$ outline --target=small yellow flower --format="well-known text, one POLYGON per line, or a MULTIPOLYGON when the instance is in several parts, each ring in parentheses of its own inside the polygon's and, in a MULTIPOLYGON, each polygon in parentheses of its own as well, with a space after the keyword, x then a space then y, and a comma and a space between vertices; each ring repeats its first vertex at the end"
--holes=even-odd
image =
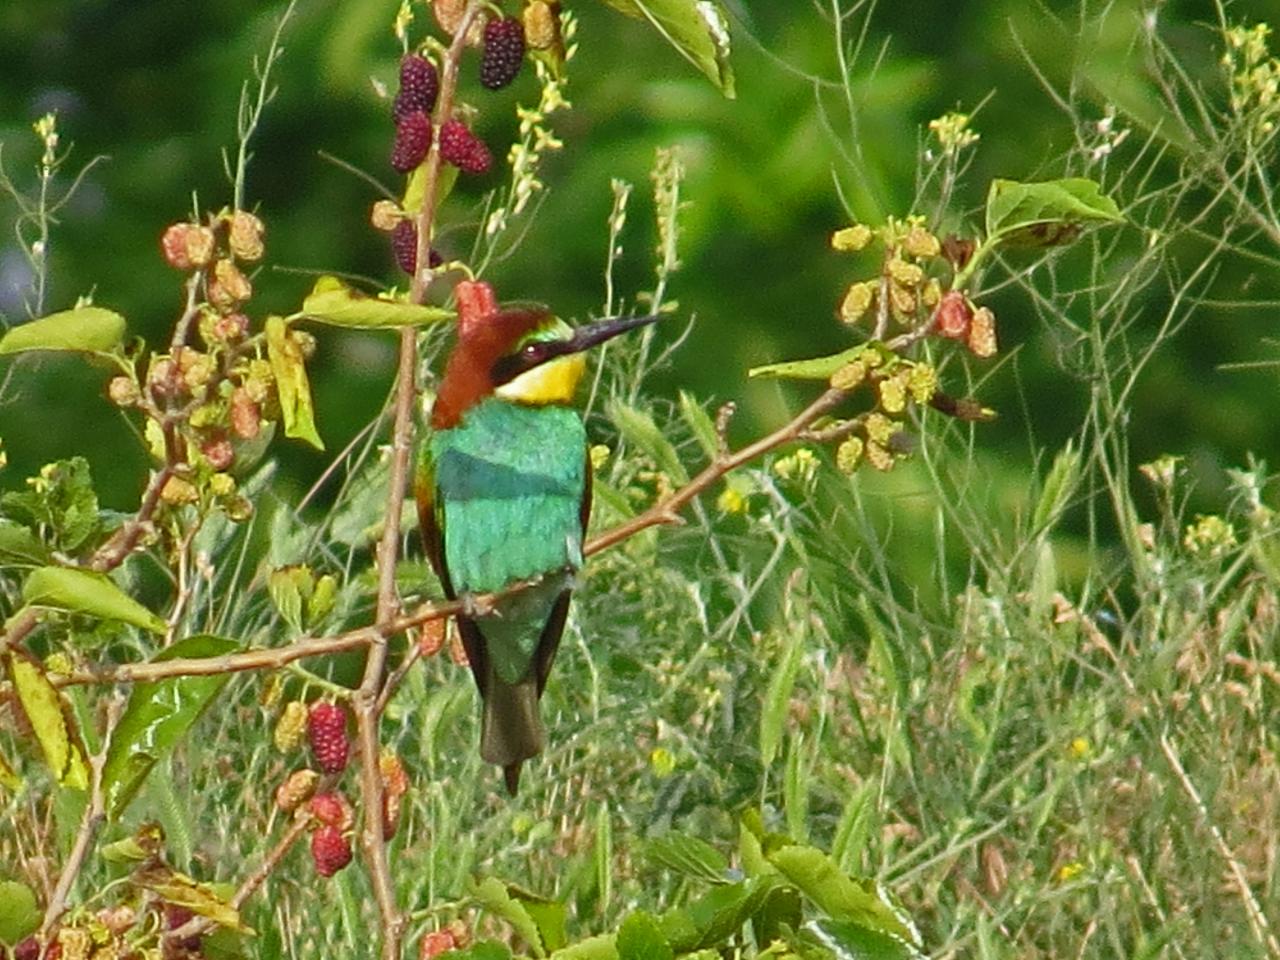
POLYGON ((595 444, 590 449, 590 459, 593 470, 597 471, 603 468, 607 462, 611 454, 610 448, 602 444, 595 444))
POLYGON ((832 236, 831 245, 834 250, 841 252, 856 252, 864 249, 872 237, 872 230, 862 223, 836 231, 832 236))
POLYGON ((1083 737, 1076 737, 1070 742, 1068 750, 1073 759, 1080 760, 1088 759, 1092 753, 1092 748, 1088 739, 1083 737))
POLYGON ((654 774, 660 778, 664 778, 672 774, 675 770, 676 762, 674 755, 667 749, 659 747, 652 750, 649 757, 650 766, 654 774))
POLYGON ((726 486, 717 499, 717 507, 721 513, 730 515, 744 513, 746 509, 746 499, 740 491, 732 486, 726 486))
POLYGON ((836 456, 837 466, 840 471, 847 474, 854 473, 862 459, 864 452, 864 441, 858 437, 849 437, 843 441, 837 450, 836 456))
POLYGON ((1086 869, 1084 865, 1075 861, 1063 865, 1055 872, 1055 879, 1060 883, 1068 883, 1082 875, 1086 869))

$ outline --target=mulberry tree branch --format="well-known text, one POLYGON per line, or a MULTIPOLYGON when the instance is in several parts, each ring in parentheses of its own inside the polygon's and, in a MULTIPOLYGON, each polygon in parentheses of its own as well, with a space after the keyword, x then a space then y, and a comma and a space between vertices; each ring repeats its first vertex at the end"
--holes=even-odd
MULTIPOLYGON (((396 903, 382 828, 383 789, 379 765, 380 748, 378 730, 387 654, 387 632, 375 631, 369 644, 362 682, 353 700, 361 772, 360 781, 363 811, 361 843, 380 913, 383 960, 398 960, 404 921, 396 903)), ((377 555, 379 571, 376 624, 389 624, 400 612, 394 577, 400 545, 400 520, 406 492, 413 429, 412 416, 416 398, 417 332, 412 326, 401 331, 394 414, 391 468, 383 531, 377 555)), ((409 300, 415 304, 423 304, 432 278, 429 253, 436 209, 441 161, 438 136, 427 155, 422 206, 417 218, 418 246, 409 300)), ((484 5, 482 0, 470 0, 444 58, 435 126, 437 131, 452 113, 460 61, 471 24, 484 5)))

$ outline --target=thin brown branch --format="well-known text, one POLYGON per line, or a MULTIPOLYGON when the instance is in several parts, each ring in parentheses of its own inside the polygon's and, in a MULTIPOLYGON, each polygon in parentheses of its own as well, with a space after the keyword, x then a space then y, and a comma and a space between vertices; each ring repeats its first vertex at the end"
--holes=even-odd
MULTIPOLYGON (((362 682, 353 700, 361 768, 360 782, 363 811, 361 843, 379 911, 382 933, 383 960, 398 960, 404 919, 397 905, 389 869, 382 825, 383 790, 379 762, 380 747, 378 729, 387 654, 387 632, 376 630, 369 645, 362 682)), ((378 626, 392 622, 400 611, 394 577, 401 536, 400 522, 408 474, 413 428, 412 417, 416 398, 417 336, 415 328, 407 327, 401 332, 393 426, 392 457, 383 532, 377 555, 379 572, 376 619, 378 626)), ((423 303, 432 278, 428 259, 435 218, 441 158, 437 138, 427 156, 422 207, 418 216, 418 249, 409 300, 417 305, 423 303)), ((461 58, 471 23, 483 7, 483 0, 470 0, 444 59, 436 121, 436 130, 451 116, 461 58)))
POLYGON ((90 795, 81 819, 71 850, 63 864, 53 892, 49 898, 40 930, 40 940, 47 942, 50 934, 67 908, 67 900, 84 864, 98 829, 105 818, 105 795, 103 787, 103 772, 112 735, 122 709, 122 701, 118 697, 111 702, 99 751, 90 758, 90 795))
MULTIPOLYGON (((257 868, 243 880, 228 903, 238 911, 249 898, 259 889, 296 843, 312 825, 312 818, 304 806, 296 811, 289 827, 257 868)), ((204 933, 214 926, 213 920, 197 916, 178 927, 164 934, 162 941, 175 942, 204 933)))
POLYGON ((837 407, 849 394, 831 387, 792 420, 780 428, 735 452, 727 452, 719 455, 687 484, 639 515, 589 540, 584 548, 584 555, 589 556, 615 545, 649 527, 680 522, 679 514, 690 502, 724 476, 746 463, 783 445, 803 438, 805 431, 817 420, 837 407))

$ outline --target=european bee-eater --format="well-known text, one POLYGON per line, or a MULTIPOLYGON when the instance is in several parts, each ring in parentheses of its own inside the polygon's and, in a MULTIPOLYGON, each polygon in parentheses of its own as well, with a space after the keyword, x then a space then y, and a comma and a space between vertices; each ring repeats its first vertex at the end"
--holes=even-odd
POLYGON ((430 434, 423 444, 415 477, 415 493, 426 551, 448 597, 495 592, 515 582, 540 578, 536 584, 501 600, 491 615, 457 618, 459 632, 483 703, 481 756, 502 767, 508 792, 516 794, 522 763, 542 751, 545 737, 538 706, 566 620, 574 574, 582 562, 582 548, 591 505, 591 473, 585 429, 581 417, 570 405, 587 365, 582 351, 656 319, 651 316, 606 319, 575 329, 539 308, 498 310, 488 285, 463 281, 455 291, 459 307, 458 341, 449 359, 432 409, 430 434))

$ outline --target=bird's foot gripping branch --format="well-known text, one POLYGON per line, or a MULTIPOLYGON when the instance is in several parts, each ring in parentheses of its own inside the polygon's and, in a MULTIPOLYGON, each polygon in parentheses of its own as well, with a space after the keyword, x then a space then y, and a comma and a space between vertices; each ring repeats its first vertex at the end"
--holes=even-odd
MULTIPOLYGON (((610 527, 589 529, 595 464, 581 416, 570 407, 594 346, 655 321, 676 257, 666 248, 651 313, 571 327, 543 307, 505 306, 478 276, 539 189, 538 158, 559 146, 547 119, 562 109, 577 21, 558 3, 433 2, 433 28, 414 38, 412 16, 396 21, 402 47, 389 162, 404 186, 374 205, 372 220, 410 280, 409 290, 363 291, 324 277, 292 315, 256 312, 254 267, 266 257, 265 224, 243 201, 245 146, 267 101, 277 45, 259 75, 258 108, 243 115, 233 202, 165 229, 160 254, 182 276, 182 300, 168 340, 157 348, 130 337, 120 313, 86 302, 12 328, 0 340, 0 356, 73 353, 109 368, 105 395, 130 421, 152 462, 138 505, 128 516, 101 509, 84 459, 58 461, 0 500, 0 553, 7 584, 0 707, 14 722, 0 742, 0 790, 29 799, 23 821, 46 869, 0 880, 0 939, 19 956, 191 956, 251 952, 245 905, 305 840, 317 875, 330 878, 360 855, 379 912, 382 956, 399 957, 408 920, 387 845, 400 835, 404 809, 430 774, 407 766, 385 739, 388 705, 419 659, 446 649, 471 668, 482 703, 480 754, 503 769, 509 791, 547 739, 538 708, 566 622, 573 573, 586 558, 651 527, 676 522, 695 499, 747 463, 797 442, 832 444, 839 469, 888 468, 911 451, 907 430, 928 428, 927 408, 972 421, 990 416, 978 401, 951 398, 923 344, 961 343, 979 359, 996 354, 995 318, 972 293, 977 267, 1003 248, 1065 245, 1087 225, 1119 221, 1117 210, 1088 180, 992 184, 983 236, 939 240, 919 217, 839 230, 832 243, 839 252, 881 251, 877 269, 848 288, 837 311, 858 342, 835 356, 763 366, 751 375, 824 382, 826 390, 786 424, 737 449, 728 443, 729 408, 713 419, 694 401, 680 408, 707 461, 693 473, 644 408, 618 397, 608 406, 613 429, 666 479, 653 503, 610 527), (377 522, 349 541, 351 563, 311 540, 283 561, 253 530, 272 473, 267 455, 277 432, 323 450, 308 362, 325 345, 314 324, 398 334, 399 351, 377 522), (134 816, 140 796, 182 803, 166 770, 177 752, 199 752, 198 726, 214 706, 274 716, 274 804, 254 824, 271 833, 242 876, 202 876, 190 843, 134 816), (459 97, 468 63, 482 95, 517 82, 531 60, 538 80, 538 107, 519 110, 519 135, 509 151, 494 151, 478 133, 481 109, 459 97), (452 260, 440 226, 442 203, 461 182, 490 175, 505 155, 510 182, 495 192, 469 261, 452 260), (450 324, 456 344, 435 383, 430 423, 414 423, 422 371, 420 332, 450 324), (411 474, 427 556, 441 589, 405 582, 401 515, 411 474), (319 666, 346 652, 364 657, 354 674, 324 673, 319 666), (442 623, 451 618, 461 642, 448 645, 442 623), (232 678, 254 674, 253 693, 232 678)), ((608 943, 573 956, 665 957, 719 947, 748 924, 772 931, 785 947, 811 912, 817 927, 780 953, 874 945, 916 956, 919 937, 878 890, 837 870, 817 852, 751 825, 744 829, 740 857, 748 878, 733 880, 722 854, 686 839, 666 853, 715 887, 681 914, 631 914, 608 943)), ((648 19, 727 95, 733 91, 723 15, 715 2, 611 3, 648 19)), ((551 908, 482 881, 467 900, 514 924, 537 956, 566 947, 551 908)), ((422 937, 424 955, 466 944, 457 920, 422 937)), ((212 768, 244 758, 203 756, 212 768)))

